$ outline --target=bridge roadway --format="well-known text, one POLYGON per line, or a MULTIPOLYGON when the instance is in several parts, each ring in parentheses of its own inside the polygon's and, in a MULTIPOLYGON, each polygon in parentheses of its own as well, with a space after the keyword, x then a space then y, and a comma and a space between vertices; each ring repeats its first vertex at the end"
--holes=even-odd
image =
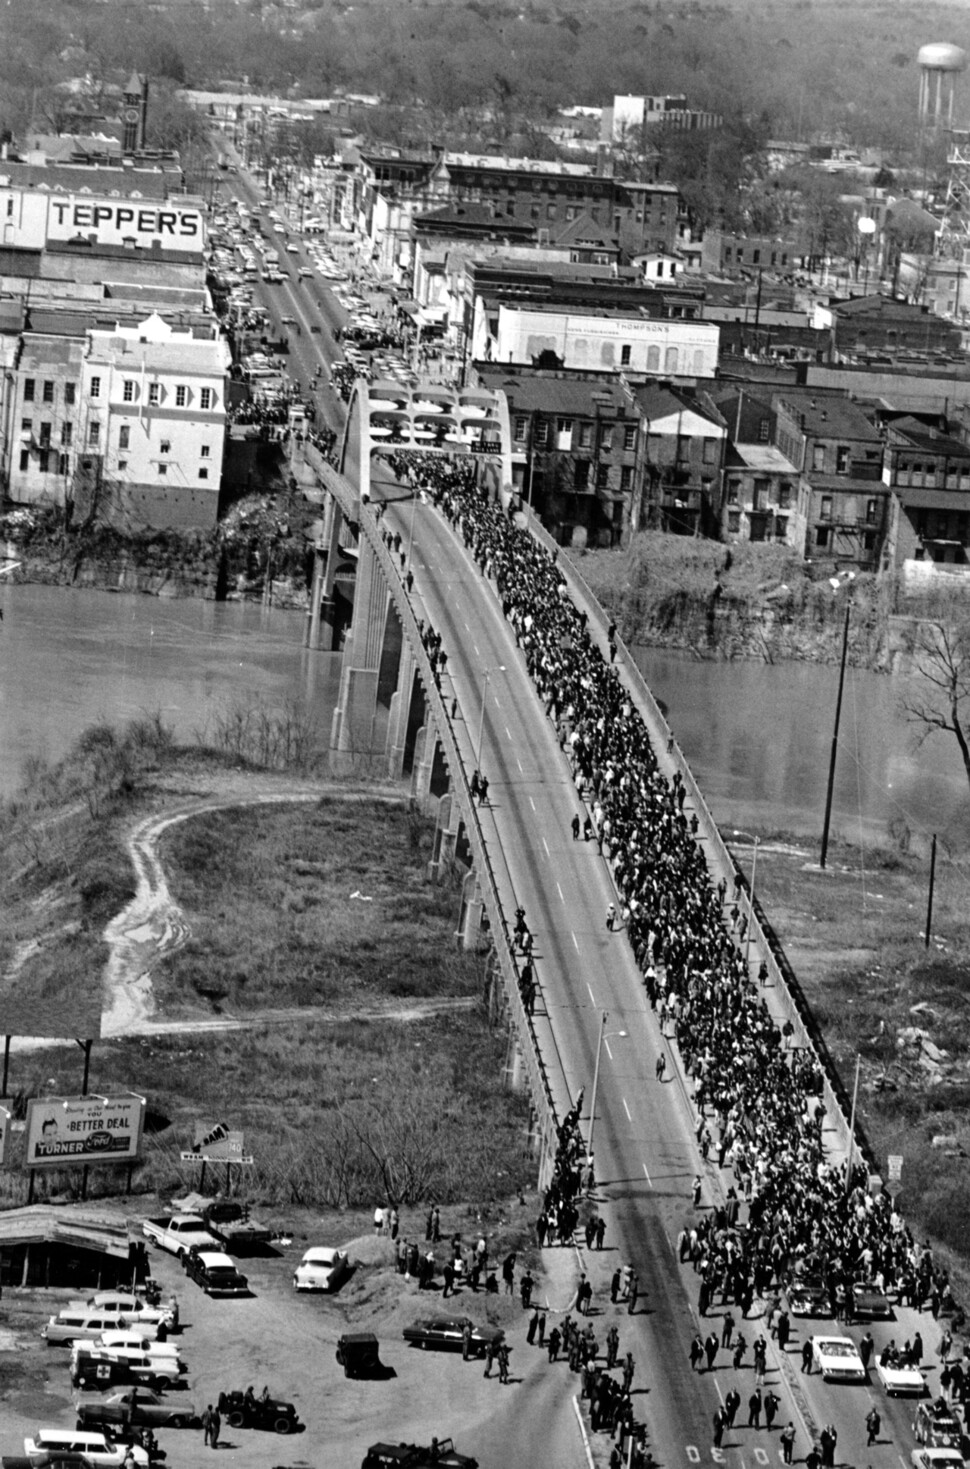
MULTIPOLYGON (((695 1174, 702 1171, 706 1204, 731 1177, 701 1163, 693 1132, 695 1115, 680 1069, 661 1035, 626 937, 605 929, 606 905, 615 898, 611 876, 594 843, 573 842, 569 822, 580 805, 552 724, 544 714, 495 592, 441 514, 419 501, 414 514, 415 609, 440 632, 449 658, 443 693, 456 696, 463 721, 462 748, 469 769, 475 768, 479 727, 482 731, 481 770, 490 778, 489 804, 481 824, 507 913, 522 905, 534 935, 540 993, 536 1026, 557 1101, 585 1086, 584 1130, 588 1117, 602 1011, 607 1011, 593 1137, 600 1211, 607 1220, 606 1252, 582 1257, 596 1291, 594 1323, 600 1340, 614 1318, 621 1331, 621 1353, 632 1349, 637 1360, 635 1412, 647 1425, 655 1462, 675 1466, 713 1462, 748 1468, 781 1460, 778 1429, 791 1420, 797 1425, 796 1461, 808 1451, 811 1434, 830 1422, 839 1430, 836 1463, 894 1469, 909 1465, 911 1407, 888 1399, 874 1380, 869 1387, 828 1386, 799 1372, 802 1331, 834 1334, 847 1329, 831 1321, 793 1322, 793 1338, 783 1359, 771 1342, 767 1383, 783 1400, 774 1434, 736 1426, 718 1451, 712 1447, 712 1414, 733 1385, 742 1396, 738 1425, 744 1425, 755 1377, 749 1349, 747 1365, 735 1374, 724 1351, 713 1373, 693 1374, 687 1356, 692 1334, 721 1329, 721 1310, 702 1320, 696 1311, 698 1277, 676 1260, 675 1236, 692 1211, 689 1192, 695 1174), (633 1264, 644 1290, 634 1318, 609 1305, 608 1278, 618 1262, 633 1264), (864 1417, 875 1403, 885 1424, 881 1443, 867 1450, 864 1417), (668 1080, 658 1084, 654 1068, 662 1048, 668 1054, 668 1080), (485 668, 489 673, 484 722, 481 715, 485 668)), ((896 1321, 873 1327, 877 1348, 894 1336, 901 1343, 920 1328, 930 1349, 932 1321, 901 1310, 896 1321)), ((388 495, 387 522, 407 540, 412 502, 388 495)), ((743 1323, 750 1345, 764 1322, 743 1323)))

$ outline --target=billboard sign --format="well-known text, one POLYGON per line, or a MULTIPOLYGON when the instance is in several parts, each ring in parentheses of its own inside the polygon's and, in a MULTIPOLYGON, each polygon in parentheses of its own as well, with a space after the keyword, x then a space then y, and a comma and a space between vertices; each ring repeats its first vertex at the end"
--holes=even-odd
POLYGON ((202 253, 205 241, 205 224, 203 212, 197 207, 169 201, 161 202, 130 198, 101 198, 89 196, 69 195, 62 198, 50 198, 46 236, 49 242, 94 238, 98 245, 121 246, 133 244, 140 249, 174 249, 202 253))
POLYGON ((135 1161, 140 1153, 146 1099, 132 1094, 117 1097, 90 1096, 66 1098, 54 1097, 30 1100, 26 1119, 24 1164, 27 1168, 124 1163, 135 1161))
POLYGON ((212 1124, 196 1122, 193 1149, 180 1154, 182 1161, 252 1164, 253 1157, 244 1153, 244 1135, 242 1131, 231 1129, 223 1122, 212 1124))

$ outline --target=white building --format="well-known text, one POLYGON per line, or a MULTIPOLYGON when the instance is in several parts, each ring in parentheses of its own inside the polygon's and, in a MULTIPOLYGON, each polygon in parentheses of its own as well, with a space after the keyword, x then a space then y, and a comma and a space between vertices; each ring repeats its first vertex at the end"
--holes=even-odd
POLYGON ((646 317, 638 313, 577 308, 559 310, 501 304, 493 306, 480 296, 476 297, 472 336, 473 360, 533 366, 544 355, 551 364, 553 358, 565 369, 650 375, 693 380, 714 378, 718 366, 719 328, 712 322, 646 317))
POLYGON ((216 521, 226 428, 226 385, 232 356, 225 340, 215 336, 199 338, 187 330, 176 330, 155 313, 136 326, 89 331, 82 362, 76 497, 84 513, 92 504, 99 515, 132 529, 147 526, 178 529, 211 527, 216 521))

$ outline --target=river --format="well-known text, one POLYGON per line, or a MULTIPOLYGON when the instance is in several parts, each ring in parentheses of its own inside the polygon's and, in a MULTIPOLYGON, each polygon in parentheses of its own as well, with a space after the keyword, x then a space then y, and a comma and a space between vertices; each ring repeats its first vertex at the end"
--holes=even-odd
POLYGON ((26 757, 34 754, 56 762, 85 728, 100 720, 118 724, 158 711, 180 740, 192 740, 212 727, 217 714, 239 702, 281 707, 289 701, 313 710, 325 749, 339 686, 339 655, 306 652, 302 645, 305 616, 246 603, 218 603, 196 599, 171 600, 33 585, 0 585, 0 797, 15 794, 26 757))
MULTIPOLYGON (((339 687, 339 656, 303 650, 304 615, 249 604, 151 598, 29 585, 0 586, 0 795, 14 795, 28 754, 60 759, 83 729, 100 719, 117 723, 158 711, 181 739, 190 740, 210 729, 219 712, 238 702, 283 706, 289 700, 312 711, 325 747, 339 687)), ((707 662, 660 650, 639 649, 637 659, 655 693, 669 707, 670 721, 718 820, 730 830, 751 825, 808 836, 820 831, 838 670, 803 663, 707 662)), ((919 843, 934 829, 956 846, 970 843, 970 799, 952 736, 935 735, 919 750, 899 707, 901 680, 849 670, 846 683, 835 800, 835 829, 851 838, 886 839, 891 823, 904 823, 919 843)))
MULTIPOLYGON (((807 836, 821 834, 839 671, 837 667, 791 662, 768 665, 751 660, 728 662, 694 660, 687 655, 641 647, 636 658, 656 697, 667 706, 669 721, 717 820, 728 830, 749 825, 807 836)), ((934 831, 955 848, 970 845, 970 794, 953 735, 935 733, 918 748, 915 729, 900 709, 907 680, 848 668, 846 674, 836 771, 833 830, 852 840, 887 841, 891 826, 909 829, 915 847, 923 848, 934 831)))

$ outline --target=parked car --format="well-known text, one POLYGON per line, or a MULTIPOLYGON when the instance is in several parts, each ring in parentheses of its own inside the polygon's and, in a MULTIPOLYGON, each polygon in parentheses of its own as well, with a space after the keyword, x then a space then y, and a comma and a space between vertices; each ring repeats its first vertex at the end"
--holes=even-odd
POLYGON ((862 1280, 854 1283, 851 1289, 851 1307, 854 1317, 861 1320, 884 1320, 893 1318, 893 1307, 884 1292, 871 1281, 862 1280))
POLYGON ((238 1270, 229 1256, 221 1251, 201 1251, 193 1249, 185 1256, 183 1261, 186 1273, 192 1279, 210 1296, 237 1296, 249 1294, 248 1279, 238 1270))
POLYGON ((940 1397, 932 1401, 920 1404, 917 1409, 913 1424, 913 1433, 918 1443, 931 1448, 944 1447, 959 1448, 961 1441, 961 1429, 958 1421, 950 1406, 944 1398, 940 1397))
POLYGON ((220 1394, 219 1407, 227 1425, 232 1428, 250 1428, 268 1430, 281 1434, 293 1434, 302 1427, 295 1406, 291 1403, 266 1397, 257 1397, 248 1392, 234 1391, 227 1394, 220 1394))
POLYGON ((386 1376, 388 1371, 380 1361, 378 1339, 374 1333, 362 1332, 358 1333, 346 1333, 339 1338, 335 1356, 337 1363, 343 1367, 345 1378, 366 1378, 386 1376))
POLYGON ((168 1327, 172 1327, 176 1319, 175 1311, 172 1305, 163 1302, 156 1306, 151 1306, 144 1298, 128 1293, 113 1291, 98 1292, 85 1302, 69 1302, 70 1306, 86 1305, 105 1314, 122 1316, 127 1320, 158 1324, 163 1323, 168 1327))
POLYGON ((456 1452, 452 1438, 435 1440, 435 1447, 407 1444, 396 1444, 376 1443, 369 1448, 362 1463, 362 1469, 478 1469, 478 1460, 456 1452))
POLYGON ((789 1310, 793 1316, 806 1317, 826 1317, 831 1315, 830 1296, 825 1282, 820 1275, 808 1275, 794 1281, 788 1288, 787 1295, 789 1310))
POLYGON ((924 1447, 911 1452, 911 1463, 914 1469, 965 1469, 965 1463, 959 1450, 951 1447, 940 1447, 934 1448, 924 1447))
POLYGON ((840 1336, 824 1337, 815 1335, 812 1339, 813 1365, 819 1370, 826 1381, 865 1382, 867 1378, 866 1370, 855 1344, 850 1338, 840 1336))
POLYGON ((107 1394, 79 1394, 75 1403, 79 1427, 116 1424, 158 1427, 189 1427, 198 1422, 198 1414, 194 1405, 181 1398, 164 1398, 157 1391, 139 1387, 117 1389, 107 1394))
POLYGON ((349 1261, 347 1253, 331 1247, 313 1247, 305 1252, 293 1276, 294 1288, 298 1291, 318 1291, 329 1292, 336 1289, 349 1272, 349 1261))
POLYGON ((403 1336, 406 1341, 423 1349, 434 1348, 461 1350, 463 1343, 463 1335, 466 1324, 470 1325, 472 1350, 478 1355, 483 1355, 488 1344, 498 1346, 504 1339, 504 1331, 490 1326, 480 1326, 464 1317, 435 1317, 418 1319, 403 1330, 403 1336))
POLYGON ((126 1352, 179 1359, 180 1353, 180 1344, 174 1341, 158 1341, 145 1334, 134 1325, 128 1329, 113 1329, 104 1331, 101 1335, 90 1342, 92 1348, 120 1353, 126 1352))
MULTIPOLYGON (((40 1333, 46 1338, 48 1345, 71 1345, 75 1340, 94 1339, 111 1329, 128 1327, 133 1324, 129 1319, 116 1313, 103 1313, 83 1305, 75 1308, 66 1307, 48 1321, 40 1333)), ((156 1323, 142 1321, 139 1326, 140 1334, 148 1338, 156 1338, 159 1328, 156 1323)))
MULTIPOLYGON (((128 1452, 127 1446, 110 1440, 103 1432, 41 1427, 24 1440, 24 1453, 30 1464, 40 1469, 54 1459, 70 1455, 83 1455, 86 1461, 96 1469, 120 1469, 128 1452)), ((133 1453, 137 1464, 147 1466, 149 1461, 146 1451, 139 1446, 134 1446, 133 1453)))

